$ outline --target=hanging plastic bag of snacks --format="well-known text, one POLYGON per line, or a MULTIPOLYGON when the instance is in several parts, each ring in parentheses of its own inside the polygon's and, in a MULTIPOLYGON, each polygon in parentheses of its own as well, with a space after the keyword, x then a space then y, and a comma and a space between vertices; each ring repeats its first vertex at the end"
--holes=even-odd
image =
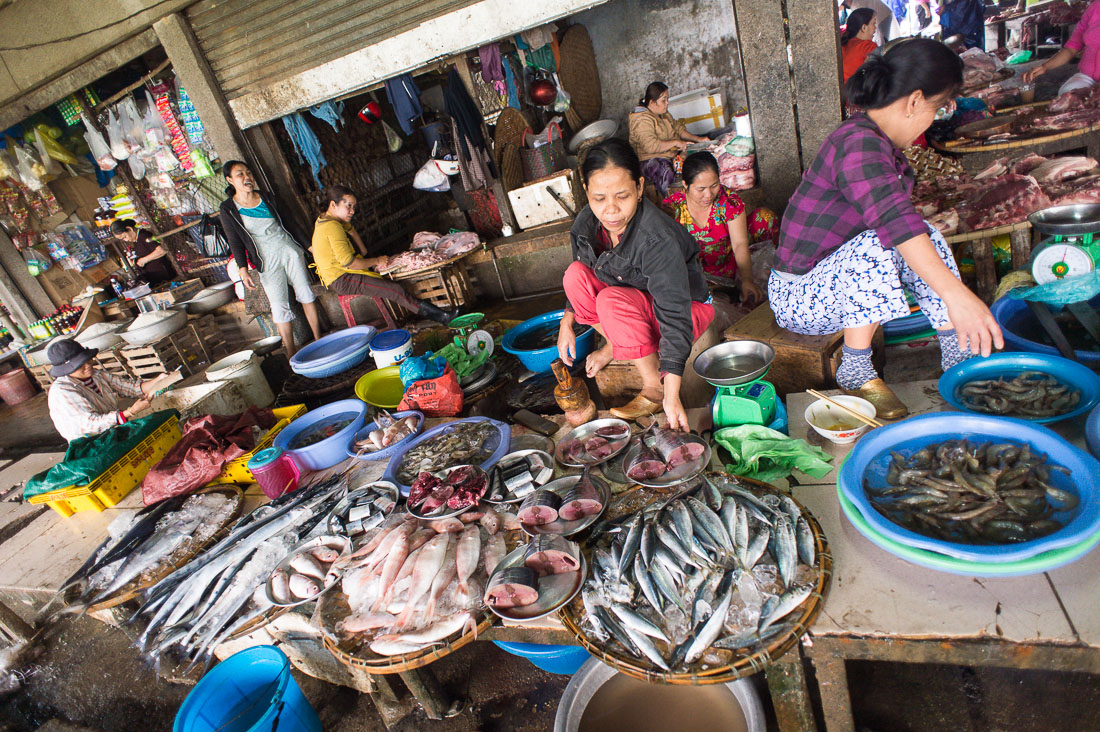
MULTIPOLYGON (((122 161, 127 159, 130 153, 130 149, 125 140, 123 130, 123 125, 116 115, 115 110, 112 108, 108 110, 107 132, 110 143, 110 154, 117 161, 122 161)), ((98 161, 100 156, 96 156, 98 161)))
POLYGON ((36 127, 33 131, 33 135, 38 156, 44 169, 48 175, 56 176, 62 172, 60 166, 50 155, 46 147, 45 141, 42 132, 36 127))
POLYGON ((36 160, 34 154, 24 147, 16 145, 14 150, 16 158, 16 168, 19 180, 28 188, 34 191, 40 190, 46 185, 44 179, 46 172, 41 163, 36 160))
POLYGON ((180 163, 169 147, 165 145, 161 145, 156 150, 154 155, 158 170, 163 173, 167 173, 180 167, 180 163))
POLYGON ((9 179, 15 179, 17 176, 13 162, 6 148, 0 148, 0 182, 9 179))
POLYGON ((88 119, 85 116, 83 119, 86 130, 84 134, 84 138, 88 145, 91 153, 97 164, 102 171, 111 171, 117 166, 117 162, 112 154, 110 146, 99 131, 92 126, 88 119))
POLYGON ((135 179, 140 180, 144 178, 146 174, 146 166, 140 155, 134 154, 127 161, 132 175, 135 179))
POLYGON ((141 116, 137 108, 135 101, 131 95, 120 102, 119 106, 123 137, 131 153, 140 153, 144 148, 144 127, 141 116))
POLYGON ((61 213, 63 210, 60 204, 48 186, 47 186, 38 191, 37 195, 46 209, 47 216, 52 216, 61 213))

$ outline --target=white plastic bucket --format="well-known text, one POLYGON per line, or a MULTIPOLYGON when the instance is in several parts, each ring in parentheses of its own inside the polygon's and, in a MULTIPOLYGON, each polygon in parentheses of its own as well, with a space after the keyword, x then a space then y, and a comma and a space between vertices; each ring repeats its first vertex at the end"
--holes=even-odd
POLYGON ((412 354, 413 346, 411 333, 403 329, 394 329, 379 333, 371 340, 369 353, 373 357, 378 369, 398 364, 412 354))
POLYGON ((263 373, 258 360, 253 351, 247 350, 232 354, 210 365, 206 372, 206 381, 228 381, 236 384, 247 402, 251 405, 262 407, 268 407, 275 401, 275 397, 263 373))

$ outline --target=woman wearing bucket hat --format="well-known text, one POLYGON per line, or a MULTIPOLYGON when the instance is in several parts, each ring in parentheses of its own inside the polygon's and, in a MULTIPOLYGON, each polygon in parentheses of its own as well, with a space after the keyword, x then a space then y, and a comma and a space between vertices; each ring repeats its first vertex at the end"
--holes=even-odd
POLYGON ((92 361, 98 352, 70 339, 63 339, 52 344, 47 351, 52 367, 49 373, 56 379, 49 389, 48 405, 51 418, 58 432, 69 441, 85 435, 101 433, 112 427, 126 422, 149 406, 151 394, 156 388, 154 381, 143 381, 109 373, 96 367, 92 361), (122 408, 122 400, 128 397, 139 399, 127 408, 122 408))

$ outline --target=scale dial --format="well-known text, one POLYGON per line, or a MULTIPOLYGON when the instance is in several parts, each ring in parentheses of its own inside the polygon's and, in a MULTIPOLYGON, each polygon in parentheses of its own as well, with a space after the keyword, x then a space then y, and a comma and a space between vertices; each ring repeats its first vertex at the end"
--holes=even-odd
POLYGON ((1095 265, 1088 251, 1076 245, 1067 243, 1053 243, 1038 251, 1035 255, 1032 266, 1032 275, 1038 285, 1045 284, 1070 277, 1087 274, 1093 270, 1095 265))

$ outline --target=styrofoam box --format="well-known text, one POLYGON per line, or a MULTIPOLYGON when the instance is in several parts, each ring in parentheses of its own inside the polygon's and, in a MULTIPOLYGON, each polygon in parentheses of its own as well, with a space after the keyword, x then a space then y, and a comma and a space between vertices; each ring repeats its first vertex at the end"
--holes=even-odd
POLYGON ((519 228, 523 230, 566 218, 570 216, 557 200, 548 192, 548 187, 555 191, 575 213, 584 207, 584 201, 575 180, 576 176, 572 169, 566 169, 508 192, 508 196, 519 228))
POLYGON ((677 119, 684 122, 688 131, 694 134, 701 135, 726 125, 726 113, 723 103, 721 90, 717 89, 708 90, 704 89, 697 89, 670 98, 668 110, 671 115, 677 119))

